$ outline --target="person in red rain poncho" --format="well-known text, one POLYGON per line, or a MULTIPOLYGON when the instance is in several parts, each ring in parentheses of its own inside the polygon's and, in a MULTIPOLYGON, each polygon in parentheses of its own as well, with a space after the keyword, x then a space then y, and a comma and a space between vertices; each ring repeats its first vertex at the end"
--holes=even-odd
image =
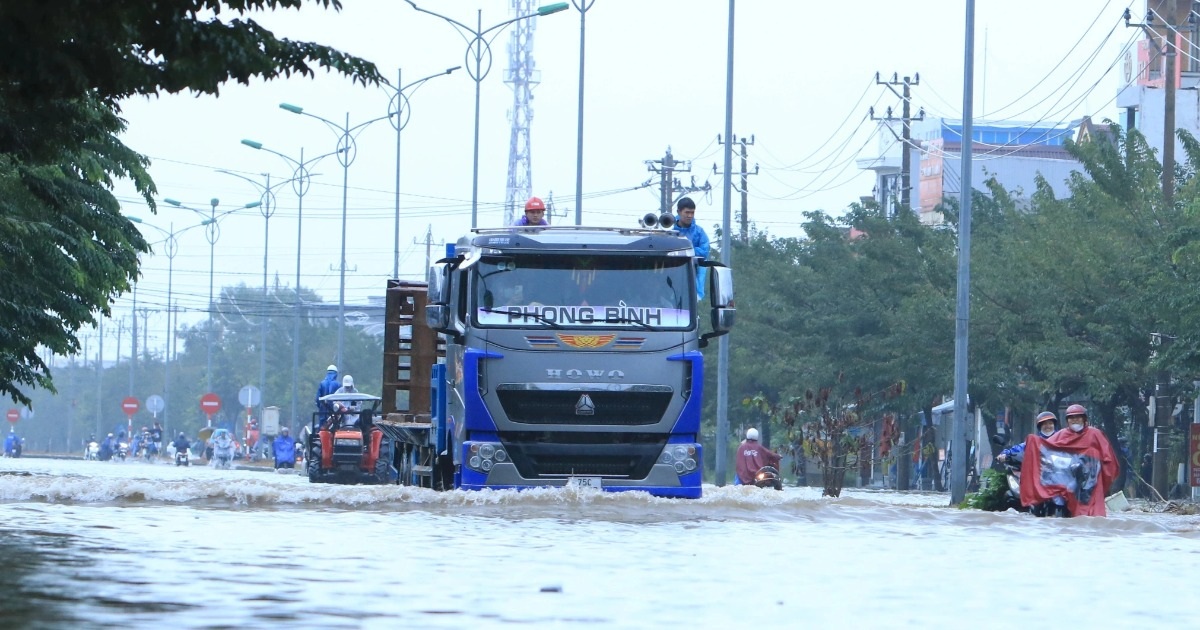
POLYGON ((780 461, 781 457, 758 442, 759 434, 757 428, 749 428, 746 433, 746 439, 737 447, 735 470, 738 484, 754 485, 756 473, 764 466, 778 466, 780 461))
POLYGON ((1103 432, 1088 425, 1086 408, 1074 403, 1066 411, 1067 429, 1059 431, 1046 440, 1035 434, 1028 437, 1021 472, 1021 503, 1026 506, 1038 505, 1057 496, 1066 499, 1069 514, 1073 516, 1106 516, 1105 500, 1109 487, 1119 472, 1119 464, 1111 445, 1103 432))

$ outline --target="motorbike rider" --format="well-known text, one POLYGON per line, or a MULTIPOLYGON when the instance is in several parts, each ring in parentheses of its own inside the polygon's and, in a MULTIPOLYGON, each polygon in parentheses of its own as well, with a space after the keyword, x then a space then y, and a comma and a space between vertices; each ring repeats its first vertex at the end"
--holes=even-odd
POLYGON ((188 451, 190 447, 190 442, 187 438, 184 432, 181 431, 173 442, 175 448, 177 453, 188 451))
POLYGON ((735 481, 738 484, 753 485, 758 471, 765 466, 773 466, 777 468, 782 457, 759 443, 759 431, 752 427, 746 430, 745 440, 738 446, 736 454, 735 481))
MULTIPOLYGON (((1054 413, 1047 411, 1040 412, 1035 420, 1035 425, 1040 436, 1047 439, 1059 430, 1057 417, 1054 413)), ((997 460, 1001 462, 1008 462, 1015 463, 1018 467, 1023 459, 1023 455, 1025 448, 1025 443, 1023 442, 1003 450, 997 457, 997 460)))
POLYGON ((1099 462, 1099 468, 1095 476, 1095 485, 1085 501, 1082 497, 1072 515, 1077 516, 1106 516, 1105 501, 1108 491, 1119 472, 1119 463, 1114 451, 1104 432, 1088 425, 1088 415, 1085 407, 1079 404, 1071 404, 1065 412, 1067 429, 1057 433, 1047 440, 1050 446, 1062 448, 1090 456, 1099 462))
MULTIPOLYGON (((1026 444, 1022 442, 1004 450, 996 457, 997 461, 1007 464, 1015 469, 1015 474, 1019 479, 1019 472, 1023 461, 1026 444)), ((1035 419, 1037 434, 1046 440, 1059 431, 1057 416, 1051 411, 1042 411, 1035 419)), ((1067 516, 1066 500, 1061 497, 1054 497, 1051 501, 1030 507, 1032 512, 1035 516, 1067 516)))
POLYGON ((296 442, 290 435, 290 431, 288 427, 284 426, 280 428, 280 433, 275 439, 272 444, 272 451, 274 458, 274 465, 275 469, 286 468, 293 468, 295 461, 296 442))
POLYGON ((10 432, 6 437, 4 445, 4 455, 8 457, 18 457, 20 448, 20 440, 15 431, 15 427, 11 427, 10 432))
POLYGON ((116 445, 114 436, 112 433, 108 433, 105 439, 100 443, 98 457, 100 461, 106 461, 110 460, 115 450, 116 445))

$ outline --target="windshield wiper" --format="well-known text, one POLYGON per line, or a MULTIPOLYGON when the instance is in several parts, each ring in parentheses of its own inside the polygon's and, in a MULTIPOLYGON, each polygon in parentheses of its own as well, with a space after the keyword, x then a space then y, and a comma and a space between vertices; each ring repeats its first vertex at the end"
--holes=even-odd
POLYGON ((488 308, 484 307, 479 310, 489 313, 495 313, 507 315, 514 318, 519 315, 520 319, 531 319, 548 325, 553 328, 560 329, 564 328, 561 324, 551 319, 546 318, 536 312, 518 311, 513 311, 506 309, 488 308))

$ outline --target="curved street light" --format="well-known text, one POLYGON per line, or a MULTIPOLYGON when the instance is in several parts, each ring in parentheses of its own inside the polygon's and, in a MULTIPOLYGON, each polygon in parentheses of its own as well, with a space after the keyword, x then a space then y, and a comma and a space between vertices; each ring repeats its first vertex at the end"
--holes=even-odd
POLYGON ((173 271, 173 261, 178 252, 178 246, 177 235, 194 228, 207 225, 208 219, 200 223, 175 231, 172 222, 168 230, 146 222, 138 216, 126 216, 129 221, 154 229, 165 236, 165 254, 168 259, 167 325, 166 348, 164 354, 164 406, 163 413, 164 433, 169 434, 168 412, 171 408, 170 401, 170 369, 173 328, 172 323, 173 271))
POLYGON ((575 223, 578 227, 582 224, 583 157, 584 117, 584 80, 585 56, 586 13, 592 6, 595 0, 571 0, 571 4, 580 12, 580 36, 578 106, 577 137, 577 163, 575 203, 576 209, 575 223))
POLYGON ((355 137, 368 126, 378 121, 390 118, 392 114, 375 118, 350 127, 349 113, 347 112, 344 125, 339 125, 323 117, 304 111, 303 107, 282 102, 279 106, 283 110, 299 115, 307 116, 322 122, 338 136, 338 147, 335 152, 343 169, 341 245, 339 269, 339 308, 336 365, 342 365, 342 359, 344 343, 345 305, 346 236, 347 218, 348 170, 356 156, 355 137))
POLYGON ((260 400, 265 402, 266 354, 268 318, 266 309, 268 286, 269 223, 269 219, 273 216, 276 207, 274 190, 289 183, 289 181, 280 182, 272 186, 270 182, 270 173, 264 173, 266 185, 244 175, 219 168, 218 172, 239 178, 253 185, 260 193, 260 202, 259 209, 264 219, 264 235, 262 309, 260 316, 260 370, 258 386, 261 393, 260 400))
POLYGON ((411 88, 414 93, 422 84, 431 79, 448 75, 462 66, 456 66, 443 71, 403 85, 402 70, 398 68, 397 77, 397 84, 404 87, 387 86, 393 90, 392 98, 389 104, 389 121, 396 131, 395 208, 394 260, 392 278, 398 278, 399 274, 398 269, 400 253, 400 215, 401 133, 407 124, 410 110, 408 106, 409 96, 404 92, 411 88))
POLYGON ((303 199, 310 186, 312 174, 308 169, 325 158, 343 152, 344 148, 306 160, 301 147, 299 160, 293 158, 273 149, 266 147, 261 143, 250 139, 242 139, 241 144, 257 150, 265 151, 281 158, 294 170, 291 180, 293 191, 298 197, 296 272, 294 298, 293 363, 292 394, 292 422, 298 422, 298 381, 299 359, 300 309, 303 199))
POLYGON ((165 197, 164 202, 173 206, 191 211, 206 220, 202 223, 206 227, 205 234, 210 246, 209 293, 209 317, 207 335, 206 393, 212 393, 212 336, 214 324, 213 315, 214 308, 213 295, 214 259, 215 244, 219 238, 220 233, 218 220, 238 210, 258 207, 261 202, 252 202, 237 208, 223 212, 219 217, 215 211, 220 202, 218 198, 212 198, 210 202, 211 208, 207 215, 204 211, 184 205, 179 201, 165 197))
POLYGON ((492 63, 491 43, 504 27, 518 21, 560 12, 571 7, 566 1, 542 6, 533 13, 516 17, 496 24, 485 29, 482 26, 481 10, 477 10, 477 26, 472 28, 463 23, 441 14, 417 6, 413 0, 405 0, 417 11, 441 18, 453 26, 468 44, 466 55, 467 61, 474 60, 474 70, 468 65, 468 73, 475 82, 474 145, 473 158, 472 211, 471 229, 477 228, 478 202, 479 147, 480 111, 480 84, 490 71, 492 63), (489 59, 485 68, 482 63, 485 56, 489 59), (485 38, 486 34, 494 32, 490 38, 485 38))

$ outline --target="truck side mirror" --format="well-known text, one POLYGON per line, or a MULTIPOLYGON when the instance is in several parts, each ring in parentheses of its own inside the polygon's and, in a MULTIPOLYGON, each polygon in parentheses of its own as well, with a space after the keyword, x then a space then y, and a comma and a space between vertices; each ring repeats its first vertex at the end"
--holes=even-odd
POLYGON ((712 306, 710 315, 712 331, 701 336, 700 347, 706 347, 708 339, 729 333, 735 322, 736 310, 734 306, 733 281, 732 270, 722 264, 709 261, 704 261, 703 265, 709 268, 709 295, 712 306))
MULTIPOLYGON (((434 305, 444 305, 449 303, 449 264, 444 262, 440 262, 430 266, 427 276, 427 299, 429 304, 434 305)), ((437 328, 431 321, 430 326, 433 328, 437 328)))
POLYGON ((732 309, 734 300, 733 275, 730 268, 717 264, 713 266, 710 262, 709 287, 710 302, 714 308, 728 308, 732 309))
POLYGON ((425 307, 426 322, 429 328, 441 333, 450 332, 450 306, 443 304, 430 304, 425 307))

